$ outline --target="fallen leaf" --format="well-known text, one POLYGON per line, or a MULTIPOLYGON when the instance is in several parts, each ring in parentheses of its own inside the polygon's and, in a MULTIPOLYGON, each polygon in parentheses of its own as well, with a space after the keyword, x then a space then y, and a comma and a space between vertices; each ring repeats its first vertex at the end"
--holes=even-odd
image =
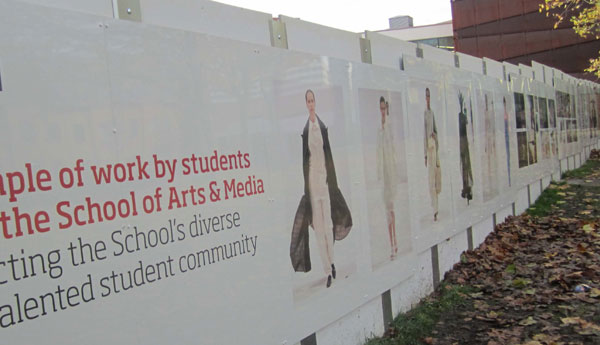
POLYGON ((590 292, 590 297, 595 298, 596 298, 600 297, 600 289, 594 288, 592 288, 590 292))
POLYGON ((475 299, 481 298, 483 296, 483 292, 476 292, 478 293, 473 293, 469 294, 469 296, 475 299))
POLYGON ((476 315, 475 318, 476 319, 478 320, 490 322, 494 322, 495 320, 491 318, 483 317, 485 316, 476 315))
POLYGON ((551 276, 548 280, 550 283, 554 283, 553 282, 561 280, 561 276, 559 275, 555 275, 551 276))
POLYGON ((561 322, 566 325, 575 324, 579 324, 580 321, 584 321, 581 318, 577 317, 564 317, 566 318, 561 318, 561 322))
POLYGON ((583 335, 600 335, 600 326, 597 325, 593 323, 582 320, 579 327, 576 327, 576 332, 583 335))
POLYGON ((531 316, 526 319, 521 320, 519 323, 519 325, 523 326, 527 326, 537 324, 537 321, 532 318, 531 316))
POLYGON ((489 318, 494 319, 498 317, 500 315, 494 311, 491 311, 485 315, 487 316, 485 317, 489 318))
POLYGON ((520 288, 522 288, 530 284, 531 284, 531 280, 523 278, 517 278, 512 281, 512 285, 515 287, 520 288))
POLYGON ((575 308, 571 306, 564 305, 560 305, 559 307, 558 305, 558 308, 568 310, 575 310, 575 308))
POLYGON ((489 305, 486 303, 479 300, 475 300, 474 305, 475 308, 479 310, 485 311, 489 309, 489 305))
POLYGON ((561 337, 560 335, 538 334, 537 334, 533 336, 533 340, 548 344, 556 345, 560 344, 564 344, 562 343, 558 343, 558 339, 559 341, 561 337))
POLYGON ((560 318, 564 325, 576 325, 575 330, 578 333, 584 335, 600 335, 600 326, 593 323, 580 318, 581 317, 570 317, 566 318, 560 318))

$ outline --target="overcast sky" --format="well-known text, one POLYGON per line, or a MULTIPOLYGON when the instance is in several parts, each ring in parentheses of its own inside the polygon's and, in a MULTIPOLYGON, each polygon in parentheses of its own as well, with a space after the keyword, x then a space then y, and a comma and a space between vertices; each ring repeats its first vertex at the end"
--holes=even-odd
POLYGON ((362 1, 334 0, 303 0, 299 1, 285 0, 218 0, 218 2, 272 14, 274 18, 281 14, 311 22, 349 31, 356 32, 383 30, 389 28, 388 18, 400 15, 412 15, 414 25, 426 25, 451 20, 451 0, 374 0, 362 1))

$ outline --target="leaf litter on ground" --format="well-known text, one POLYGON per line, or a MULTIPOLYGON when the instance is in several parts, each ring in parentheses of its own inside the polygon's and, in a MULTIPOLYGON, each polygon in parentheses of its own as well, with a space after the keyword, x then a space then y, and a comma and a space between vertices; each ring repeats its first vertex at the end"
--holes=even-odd
MULTIPOLYGON (((588 208, 589 205, 600 206, 600 187, 573 185, 560 182, 551 184, 544 193, 554 193, 549 197, 537 199, 550 205, 534 205, 535 211, 544 210, 544 214, 509 216, 504 223, 497 225, 494 230, 477 249, 464 252, 460 261, 445 275, 444 286, 448 286, 469 289, 469 293, 460 294, 461 302, 455 306, 439 315, 439 319, 429 331, 410 341, 403 340, 398 328, 403 323, 395 320, 381 343, 369 341, 367 344, 535 344, 600 344, 600 207, 588 208), (577 293, 578 286, 590 287, 577 293)), ((593 167, 584 166, 586 180, 600 181, 600 162, 592 160, 593 167)), ((437 292, 428 298, 430 304, 441 293, 437 292)))

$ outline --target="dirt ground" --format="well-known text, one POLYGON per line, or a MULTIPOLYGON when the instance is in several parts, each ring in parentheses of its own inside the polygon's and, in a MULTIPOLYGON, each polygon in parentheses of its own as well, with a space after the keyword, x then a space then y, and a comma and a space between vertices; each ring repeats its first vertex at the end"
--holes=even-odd
POLYGON ((460 261, 445 277, 445 281, 450 284, 471 287, 473 292, 464 294, 465 302, 443 315, 431 336, 422 340, 428 344, 525 344, 529 345, 574 344, 600 344, 600 160, 588 160, 587 169, 560 183, 552 184, 529 214, 510 218, 504 223, 497 225, 494 231, 478 249, 463 254, 460 261))

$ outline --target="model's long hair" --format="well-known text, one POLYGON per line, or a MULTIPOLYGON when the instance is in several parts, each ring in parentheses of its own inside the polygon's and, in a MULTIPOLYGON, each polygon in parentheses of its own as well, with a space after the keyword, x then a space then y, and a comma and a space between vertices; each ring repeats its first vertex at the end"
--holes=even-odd
POLYGON ((379 102, 381 103, 379 104, 384 103, 386 106, 386 115, 389 116, 389 102, 385 100, 386 99, 382 96, 381 95, 379 102))

